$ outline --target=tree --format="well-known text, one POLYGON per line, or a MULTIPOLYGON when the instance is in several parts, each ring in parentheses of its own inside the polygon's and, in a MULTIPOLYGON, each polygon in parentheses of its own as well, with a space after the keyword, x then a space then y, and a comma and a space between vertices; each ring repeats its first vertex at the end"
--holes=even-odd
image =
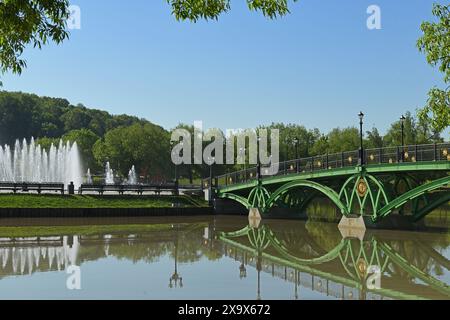
MULTIPOLYGON (((217 20, 220 15, 227 12, 231 9, 230 0, 166 0, 172 6, 172 13, 176 18, 178 20, 189 20, 195 22, 200 19, 210 20, 217 20)), ((271 19, 277 18, 279 16, 283 16, 289 13, 288 0, 247 0, 247 3, 250 10, 255 11, 261 11, 263 15, 271 19)), ((293 2, 297 2, 297 0, 293 0, 293 2)))
POLYGON ((359 131, 356 127, 343 128, 345 129, 336 128, 331 131, 328 135, 328 153, 336 153, 346 151, 357 150, 360 146, 360 136, 359 131))
POLYGON ((108 160, 115 172, 119 172, 122 176, 126 176, 131 167, 135 165, 137 172, 154 180, 159 180, 163 178, 168 178, 167 176, 170 171, 170 160, 169 137, 167 132, 160 127, 149 123, 145 124, 137 123, 131 126, 116 128, 106 133, 104 139, 99 140, 94 144, 93 153, 96 160, 102 168, 108 160))
POLYGON ((66 22, 69 16, 69 4, 67 0, 28 0, 24 1, 10 0, 5 0, 0 2, 0 67, 3 72, 9 71, 20 74, 26 65, 26 61, 21 58, 23 52, 26 45, 30 44, 40 49, 51 40, 57 43, 61 42, 68 37, 66 22))
POLYGON ((103 137, 107 131, 114 129, 120 126, 130 126, 136 123, 145 124, 151 123, 149 121, 135 117, 126 115, 111 115, 104 111, 86 108, 82 105, 73 106, 67 100, 59 98, 40 97, 36 95, 17 92, 12 92, 0 91, 0 144, 13 144, 15 139, 48 137, 49 138, 61 138, 66 134, 74 130, 88 129, 98 136, 103 137))
POLYGON ((308 157, 310 154, 314 144, 319 139, 321 135, 319 129, 307 130, 303 125, 291 124, 273 123, 269 126, 260 128, 265 129, 278 129, 280 133, 280 151, 280 161, 290 160, 295 158, 297 152, 299 158, 308 157), (296 138, 298 140, 297 147, 295 143, 296 138))
POLYGON ((436 141, 440 139, 439 134, 435 132, 432 128, 431 121, 431 119, 427 117, 418 117, 416 125, 416 135, 417 137, 416 144, 425 144, 433 142, 433 140, 436 141))
POLYGON ((61 117, 61 119, 64 123, 64 129, 67 133, 67 131, 75 130, 88 127, 92 119, 88 113, 82 108, 78 107, 76 108, 72 108, 61 117))
MULTIPOLYGON (((445 5, 433 4, 433 15, 438 18, 439 22, 422 22, 421 29, 423 33, 422 37, 418 40, 417 45, 420 51, 425 53, 429 64, 434 67, 438 66, 440 72, 444 73, 444 83, 450 84, 450 5, 445 5)), ((435 133, 443 132, 450 124, 450 86, 445 89, 434 88, 429 91, 427 105, 422 109, 418 113, 419 118, 425 121, 431 118, 431 125, 435 133)))
POLYGON ((367 131, 366 133, 367 137, 366 139, 365 148, 382 148, 383 146, 383 137, 379 134, 378 129, 374 127, 371 131, 367 131))
MULTIPOLYGON (((429 122, 420 119, 417 121, 411 113, 409 112, 405 113, 404 127, 404 145, 425 144, 435 142, 442 142, 442 138, 440 137, 438 133, 431 135, 428 134, 429 122)), ((401 132, 401 121, 399 120, 391 124, 390 128, 386 134, 383 139, 383 145, 393 147, 396 146, 400 146, 402 141, 401 132)))
POLYGON ((0 144, 13 144, 16 139, 29 138, 32 134, 33 121, 32 116, 32 99, 15 94, 8 95, 0 94, 0 144))
POLYGON ((325 135, 321 135, 315 142, 311 149, 310 153, 311 157, 313 155, 321 155, 326 154, 329 150, 328 137, 325 135))

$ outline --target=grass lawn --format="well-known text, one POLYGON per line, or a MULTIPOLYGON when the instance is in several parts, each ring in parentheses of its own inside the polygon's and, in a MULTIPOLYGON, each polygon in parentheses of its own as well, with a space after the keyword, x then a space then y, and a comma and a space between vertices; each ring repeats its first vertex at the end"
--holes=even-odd
POLYGON ((84 195, 40 195, 18 194, 0 194, 0 208, 163 208, 172 207, 174 204, 189 207, 200 207, 207 206, 207 203, 200 199, 194 199, 188 196, 106 196, 84 195))

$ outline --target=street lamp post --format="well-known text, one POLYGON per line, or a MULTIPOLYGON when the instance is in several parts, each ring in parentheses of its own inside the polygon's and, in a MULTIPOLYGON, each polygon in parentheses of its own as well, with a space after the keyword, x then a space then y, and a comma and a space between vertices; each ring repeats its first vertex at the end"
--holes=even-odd
POLYGON ((239 268, 240 279, 246 278, 247 276, 247 270, 245 264, 245 254, 243 254, 242 258, 242 262, 239 268))
POLYGON ((262 252, 258 250, 258 254, 256 263, 257 275, 257 296, 256 300, 261 300, 261 274, 260 276, 262 269, 262 252))
POLYGON ((244 181, 247 181, 248 177, 247 175, 247 171, 246 162, 247 162, 246 157, 246 153, 247 149, 245 147, 241 147, 239 150, 239 154, 241 158, 240 160, 244 159, 243 160, 244 168, 244 181))
POLYGON ((401 125, 401 161, 404 162, 405 154, 404 147, 405 143, 404 142, 404 124, 406 119, 404 115, 402 115, 400 119, 401 125))
POLYGON ((298 275, 299 275, 297 270, 295 270, 295 279, 294 277, 295 285, 295 292, 294 296, 295 300, 298 300, 299 297, 298 292, 298 275))
POLYGON ((364 155, 363 142, 363 123, 364 115, 362 111, 358 114, 360 121, 360 141, 359 160, 359 165, 364 165, 365 163, 364 155))
POLYGON ((246 171, 246 149, 245 147, 241 147, 239 150, 239 155, 240 153, 241 158, 243 158, 244 162, 244 171, 246 171))
POLYGON ((290 151, 290 147, 294 144, 293 139, 292 141, 288 135, 285 139, 285 156, 283 160, 285 161, 289 161, 290 159, 290 155, 289 157, 290 151))
POLYGON ((261 138, 258 135, 257 140, 257 155, 256 153, 257 161, 257 175, 258 183, 261 179, 261 166, 259 156, 259 150, 261 138))
POLYGON ((211 157, 208 157, 210 173, 209 171, 209 197, 208 195, 210 205, 212 205, 212 201, 213 197, 212 196, 213 190, 212 186, 213 176, 213 165, 215 161, 215 157, 209 158, 211 157))
POLYGON ((299 142, 299 138, 297 137, 295 137, 293 141, 295 145, 295 161, 296 171, 298 174, 299 170, 299 159, 298 161, 299 157, 298 150, 299 142))
MULTIPOLYGON (((178 195, 179 193, 178 173, 177 170, 178 166, 175 162, 174 164, 174 171, 175 176, 174 178, 175 190, 175 194, 178 195)), ((175 142, 173 141, 170 142, 171 150, 171 157, 173 154, 173 147, 175 144, 175 142)))
POLYGON ((298 150, 299 140, 296 136, 293 141, 293 142, 295 146, 295 159, 298 159, 299 155, 298 154, 298 150))
MULTIPOLYGON (((176 184, 178 180, 178 176, 177 169, 178 165, 174 163, 175 178, 174 179, 176 184)), ((175 144, 175 142, 173 141, 170 142, 171 150, 171 156, 173 153, 173 147, 175 144)), ((180 143, 183 144, 183 142, 180 143)))
MULTIPOLYGON (((183 280, 181 276, 178 272, 177 266, 178 264, 178 241, 179 225, 176 225, 176 230, 174 230, 175 234, 175 239, 174 243, 175 249, 174 256, 175 254, 174 265, 174 272, 170 278, 169 281, 169 288, 177 287, 179 285, 180 288, 184 287, 183 286, 183 280)), ((172 228, 174 228, 173 225, 172 228)))

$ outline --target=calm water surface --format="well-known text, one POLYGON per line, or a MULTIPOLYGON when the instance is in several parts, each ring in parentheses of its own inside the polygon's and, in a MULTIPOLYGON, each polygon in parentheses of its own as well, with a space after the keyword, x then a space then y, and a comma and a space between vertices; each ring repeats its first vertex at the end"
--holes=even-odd
POLYGON ((265 220, 256 228, 251 228, 246 217, 196 217, 192 218, 165 218, 109 220, 2 220, 0 228, 0 299, 449 299, 450 234, 400 231, 368 231, 359 238, 343 238, 336 224, 287 220, 265 220), (67 282, 75 284, 78 278, 82 287, 78 290, 68 290, 67 282))

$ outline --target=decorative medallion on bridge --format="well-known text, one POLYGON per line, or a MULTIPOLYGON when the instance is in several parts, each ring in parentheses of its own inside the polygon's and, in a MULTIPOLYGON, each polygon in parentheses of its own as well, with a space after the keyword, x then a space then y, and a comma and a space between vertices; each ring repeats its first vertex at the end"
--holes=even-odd
POLYGON ((357 263, 357 269, 359 274, 361 278, 364 278, 366 276, 367 272, 367 265, 366 261, 362 258, 360 258, 357 263))
POLYGON ((357 187, 357 191, 359 196, 362 198, 366 195, 368 189, 365 180, 361 178, 358 182, 357 187))

